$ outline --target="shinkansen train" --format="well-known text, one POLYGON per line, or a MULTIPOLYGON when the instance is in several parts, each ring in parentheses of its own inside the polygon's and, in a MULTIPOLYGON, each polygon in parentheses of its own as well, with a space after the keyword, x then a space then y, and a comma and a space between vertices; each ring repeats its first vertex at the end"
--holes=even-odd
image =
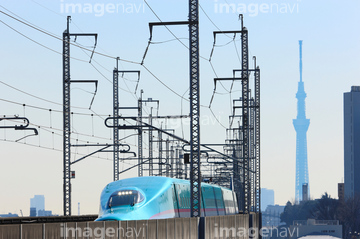
MULTIPOLYGON (((132 220, 140 220, 157 219, 181 217, 190 217, 190 182, 186 180, 163 177, 149 176, 151 177, 139 177, 120 180, 109 183, 102 191, 100 199, 100 207, 99 216, 95 221, 132 220)), ((227 215, 239 213, 235 194, 232 190, 222 187, 205 183, 201 183, 201 216, 227 215)))

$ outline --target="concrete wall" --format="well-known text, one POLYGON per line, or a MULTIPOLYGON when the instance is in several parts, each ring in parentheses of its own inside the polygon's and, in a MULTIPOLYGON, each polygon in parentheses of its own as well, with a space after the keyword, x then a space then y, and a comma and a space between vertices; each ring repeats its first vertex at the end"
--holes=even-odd
POLYGON ((115 238, 120 239, 190 239, 198 238, 199 227, 203 232, 202 238, 207 239, 218 238, 220 239, 225 238, 244 239, 249 238, 247 233, 241 233, 245 230, 248 230, 250 224, 255 225, 257 219, 256 215, 242 215, 238 215, 206 217, 201 219, 199 218, 178 218, 155 220, 125 221, 83 222, 57 223, 33 224, 0 225, 0 239, 76 239, 94 239, 98 238, 105 239, 115 238))
POLYGON ((204 218, 205 222, 204 221, 205 226, 204 233, 204 239, 215 239, 213 238, 225 239, 229 238, 236 239, 245 239, 249 238, 249 233, 250 216, 248 215, 238 214, 239 215, 219 216, 208 217, 204 218))

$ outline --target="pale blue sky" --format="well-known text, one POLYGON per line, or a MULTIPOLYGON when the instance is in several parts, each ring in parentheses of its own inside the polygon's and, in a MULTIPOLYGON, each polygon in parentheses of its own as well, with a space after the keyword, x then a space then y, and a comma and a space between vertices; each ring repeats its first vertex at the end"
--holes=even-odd
MULTIPOLYGON (((298 40, 303 40, 303 79, 305 83, 307 116, 310 120, 308 135, 308 155, 311 198, 317 198, 326 191, 333 197, 337 197, 337 183, 343 179, 343 131, 342 106, 343 92, 349 91, 352 85, 359 85, 360 45, 360 34, 358 30, 360 4, 358 0, 342 1, 276 0, 252 1, 224 0, 201 0, 200 4, 212 21, 222 30, 239 30, 238 13, 244 13, 244 24, 249 30, 250 57, 256 55, 261 71, 261 146, 262 186, 275 190, 275 203, 284 204, 295 197, 295 131, 291 122, 296 116, 296 94, 299 77, 299 59, 298 40), (237 7, 235 12, 227 12, 220 7, 227 3, 237 7)), ((56 1, 1 1, 2 6, 35 25, 61 37, 66 27, 66 15, 72 15, 71 32, 82 32, 99 33, 97 51, 114 57, 141 62, 149 37, 148 22, 159 21, 142 0, 96 0, 90 1, 72 0, 56 1), (66 4, 82 4, 82 12, 66 13, 66 4), (129 12, 114 12, 111 7, 123 4, 129 12), (92 6, 93 13, 85 13, 85 6, 92 6)), ((62 215, 62 152, 11 142, 24 136, 24 133, 11 130, 0 130, 1 165, 0 170, 0 213, 19 213, 21 208, 25 215, 29 214, 30 198, 37 194, 45 195, 45 208, 62 215)), ((1 38, 0 78, 2 82, 34 95, 60 104, 62 100, 62 56, 31 42, 0 22, 1 38)), ((34 98, 0 83, 0 98, 29 105, 25 107, 0 100, 0 115, 25 115, 34 124, 54 128, 40 129, 40 136, 27 138, 26 143, 60 150, 62 146, 61 131, 55 130, 62 128, 62 115, 54 110, 60 110, 62 106, 34 98), (53 110, 51 114, 46 110, 37 110, 28 106, 36 106, 53 110)), ((74 165, 76 179, 72 181, 73 187, 72 199, 73 214, 77 214, 77 202, 81 203, 81 213, 97 213, 100 191, 112 178, 111 154, 101 154, 102 160, 96 156, 74 165)), ((188 78, 188 50, 176 40, 161 44, 151 44, 144 65, 161 80, 179 94, 187 98, 188 78)), ((121 69, 141 70, 141 79, 138 89, 144 89, 144 98, 160 99, 159 115, 175 115, 188 112, 188 103, 163 86, 140 65, 121 62, 121 69)), ((112 113, 112 85, 87 62, 82 62, 72 59, 71 64, 71 79, 99 79, 99 89, 92 107, 97 114, 108 115, 112 113)), ((73 134, 75 139, 93 142, 110 142, 111 131, 106 129, 101 118, 75 115, 73 121, 74 131, 88 136, 73 134), (93 138, 92 134, 102 138, 93 138)), ((148 0, 149 4, 162 21, 187 21, 187 1, 148 0)), ((233 68, 240 68, 235 46, 231 44, 215 48, 212 61, 218 77, 229 77, 233 68)), ((203 143, 223 143, 225 138, 225 129, 217 124, 208 108, 201 107, 202 118, 201 139, 203 143)), ((58 52, 62 52, 62 45, 60 41, 21 24, 1 13, 0 20, 34 40, 58 52)), ((221 123, 227 126, 230 112, 230 100, 240 96, 240 85, 236 84, 231 96, 220 86, 213 102, 212 109, 221 123)), ((213 42, 213 31, 218 30, 200 9, 200 55, 209 58, 213 42)), ((207 60, 201 60, 201 105, 208 106, 212 95, 214 74, 207 60)), ((88 108, 92 97, 93 85, 77 85, 72 88, 72 106, 88 108)), ((93 64, 111 81, 115 60, 95 54, 93 64)), ((165 28, 155 27, 153 34, 154 43, 175 39, 165 28)), ((188 29, 184 26, 171 26, 171 30, 187 45, 188 29)), ((121 106, 134 106, 136 102, 134 95, 121 90, 121 106)), ((121 81, 121 88, 134 92, 137 77, 129 75, 127 81, 121 81)), ((86 61, 90 58, 81 50, 73 46, 70 53, 74 57, 86 61)), ((78 38, 77 42, 85 46, 92 46, 92 38, 78 38)), ((179 122, 167 122, 181 136, 182 132, 179 122)), ((218 45, 227 44, 231 38, 224 36, 217 38, 218 45)), ((91 114, 90 110, 73 108, 73 112, 91 114)), ((136 144, 135 139, 131 137, 126 143, 136 144)), ((86 149, 79 149, 77 153, 87 153, 86 149)), ((235 41, 239 50, 240 44, 237 37, 235 41)), ((189 134, 185 124, 185 138, 189 134)), ((230 85, 223 84, 228 90, 230 85)), ((146 112, 151 110, 147 105, 146 112)))

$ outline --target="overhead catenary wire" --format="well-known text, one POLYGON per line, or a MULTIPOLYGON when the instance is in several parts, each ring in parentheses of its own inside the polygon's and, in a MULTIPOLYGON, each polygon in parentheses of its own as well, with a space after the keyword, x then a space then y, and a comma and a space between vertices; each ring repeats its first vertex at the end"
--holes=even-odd
MULTIPOLYGON (((72 131, 72 134, 78 135, 76 137, 71 137, 71 140, 78 141, 76 142, 81 142, 89 144, 99 144, 99 142, 88 140, 82 140, 77 137, 82 136, 98 139, 109 141, 107 140, 111 140, 111 139, 98 136, 81 133, 74 131, 72 131)), ((54 131, 61 132, 65 132, 63 131, 65 130, 56 128, 33 123, 30 122, 29 124, 30 126, 34 126, 47 132, 57 136, 62 137, 62 134, 58 133, 57 133, 54 131)), ((128 138, 137 135, 137 133, 135 133, 122 137, 124 138, 119 139, 119 142, 123 141, 128 138)), ((123 142, 125 143, 135 147, 138 147, 134 144, 128 143, 129 142, 123 142)), ((144 147, 144 149, 149 149, 145 147, 144 147)), ((9 121, 13 121, 15 120, 11 120, 9 121)))
MULTIPOLYGON (((1 13, 13 19, 34 29, 52 37, 59 40, 64 41, 64 40, 57 36, 39 28, 10 15, 0 10, 0 14, 1 13)), ((118 59, 121 61, 123 61, 129 63, 141 65, 141 63, 116 57, 115 57, 108 55, 95 51, 88 49, 77 44, 72 42, 69 42, 69 44, 73 45, 79 48, 90 52, 94 52, 94 54, 97 54, 106 57, 114 59, 118 59)), ((177 93, 168 86, 152 73, 147 67, 143 66, 150 74, 168 89, 172 92, 176 94, 177 96, 181 97, 180 94, 177 93)), ((205 106, 201 105, 203 106, 201 107, 207 107, 205 106)), ((185 100, 189 101, 188 99, 185 100)))
MULTIPOLYGON (((189 102, 190 100, 186 98, 185 98, 178 93, 173 90, 169 87, 151 72, 148 68, 144 66, 144 59, 151 43, 150 39, 149 42, 142 60, 141 65, 154 77, 163 85, 175 94, 181 98, 189 102)), ((151 11, 160 22, 162 22, 161 18, 156 13, 146 0, 144 0, 145 4, 148 6, 151 11)), ((185 47, 188 49, 190 48, 186 45, 165 25, 165 27, 174 37, 177 40, 185 47)), ((216 28, 221 31, 221 30, 211 19, 207 14, 204 9, 200 6, 201 9, 216 28)), ((210 59, 211 59, 200 56, 200 58, 207 60, 210 64, 213 71, 215 75, 217 75, 215 70, 212 64, 210 59)), ((209 106, 201 105, 200 103, 200 107, 209 108, 211 111, 211 104, 210 102, 209 106)), ((234 41, 235 41, 235 36, 234 36, 231 41, 222 46, 225 46, 229 44, 234 41)), ((223 85, 221 82, 220 83, 224 89, 230 93, 223 85)), ((215 93, 214 92, 212 97, 211 98, 211 102, 213 98, 215 93)), ((215 45, 215 43, 213 47, 217 46, 215 45)))
MULTIPOLYGON (((30 24, 6 13, 5 12, 0 10, 0 14, 1 13, 23 24, 36 30, 45 34, 61 41, 65 41, 63 39, 53 34, 41 29, 37 27, 32 24, 30 24)), ((116 57, 99 52, 98 51, 94 51, 73 43, 72 42, 68 42, 68 43, 77 47, 85 50, 101 56, 113 59, 117 59, 117 57, 116 57)), ((123 61, 129 63, 136 64, 140 64, 141 63, 133 61, 120 58, 118 59, 121 61, 123 61)))
MULTIPOLYGON (((32 24, 28 23, 8 14, 0 10, 0 14, 1 13, 15 20, 32 28, 43 33, 52 37, 59 40, 64 41, 63 39, 53 34, 41 29, 37 27, 32 24)), ((125 62, 135 64, 141 65, 141 63, 112 56, 95 51, 88 49, 87 48, 71 42, 68 43, 79 48, 90 52, 94 52, 94 54, 97 54, 106 57, 114 59, 118 59, 125 62)), ((182 96, 168 86, 151 72, 148 68, 143 65, 142 65, 148 72, 164 86, 172 92, 181 98, 182 96)), ((188 49, 190 49, 186 45, 182 43, 180 39, 169 29, 167 28, 175 38, 179 41, 188 49)), ((147 0, 144 0, 145 2, 157 18, 161 21, 161 20, 146 1, 147 0)), ((199 106, 207 108, 207 106, 203 105, 199 106)), ((209 60, 208 59, 204 57, 200 57, 207 60, 209 60)), ((190 100, 185 98, 183 98, 188 101, 190 100)))
MULTIPOLYGON (((37 41, 36 41, 22 33, 18 31, 14 28, 7 24, 1 20, 0 21, 0 22, 9 28, 22 36, 35 43, 36 44, 40 45, 40 46, 45 48, 60 55, 64 55, 62 53, 55 50, 42 44, 37 41)), ((88 62, 88 61, 73 57, 69 57, 72 59, 83 62, 88 62)))
MULTIPOLYGON (((150 70, 152 67, 148 65, 142 67, 145 67, 149 73, 151 72, 151 75, 157 80, 165 87, 174 93, 181 98, 182 101, 184 99, 188 101, 188 97, 184 97, 184 95, 176 94, 177 92, 176 93, 177 88, 171 87, 171 84, 168 85, 170 86, 169 89, 167 84, 166 86, 167 81, 160 81, 163 80, 159 78, 153 74, 150 70), (149 67, 150 69, 146 68, 149 67), (173 90, 175 91, 172 91, 173 90)), ((217 118, 214 113, 210 106, 209 107, 209 108, 212 114, 215 118, 220 124, 221 126, 225 128, 221 123, 219 120, 221 119, 219 118, 217 118)), ((91 64, 99 74, 101 74, 105 79, 106 77, 106 75, 101 73, 102 70, 100 69, 96 69, 93 64, 91 64)), ((156 44, 167 43, 165 42, 157 42, 159 43, 152 42, 152 44, 156 44)), ((215 69, 213 69, 215 75, 217 75, 215 71, 215 69)), ((110 84, 111 82, 111 80, 107 79, 110 84)), ((222 93, 216 92, 216 94, 220 94, 222 93)), ((125 86, 130 90, 128 87, 128 85, 125 86)), ((132 87, 132 84, 130 84, 130 87, 132 87)), ((79 140, 81 141, 79 142, 85 142, 83 141, 79 140)), ((176 41, 174 40, 169 40, 172 41, 176 41)), ((84 49, 80 48, 81 49, 84 51, 84 49)), ((201 107, 205 107, 207 106, 203 106, 201 107)), ((146 145, 146 143, 143 144, 146 145)), ((74 153, 77 154, 77 153, 78 152, 74 153)), ((225 87, 224 88, 226 91, 225 87)), ((78 140, 80 139, 75 139, 78 140)), ((229 42, 228 44, 230 44, 229 42)), ((186 92, 185 93, 186 95, 186 92)), ((40 146, 40 143, 39 144, 40 146)))
MULTIPOLYGON (((48 126, 37 124, 30 122, 29 124, 30 126, 34 126, 45 130, 46 131, 50 132, 54 132, 55 135, 56 133, 53 131, 62 132, 63 134, 64 130, 63 129, 59 129, 55 127, 52 126, 52 124, 49 126, 48 126)), ((94 138, 104 140, 111 140, 108 138, 102 137, 94 135, 92 135, 81 133, 74 131, 72 131, 73 134, 80 135, 82 136, 94 138)), ((14 122, 18 122, 15 120, 9 120, 7 121, 14 122)), ((56 134, 60 136, 63 136, 60 134, 56 134)), ((73 138, 71 139, 76 139, 74 138, 73 138)), ((84 140, 83 142, 85 142, 84 140)))
MULTIPOLYGON (((201 9, 210 22, 221 32, 223 32, 215 23, 206 12, 201 5, 200 3, 199 5, 200 9, 201 9)), ((226 34, 225 35, 230 38, 232 38, 226 34)))
MULTIPOLYGON (((55 50, 42 44, 23 34, 15 29, 4 22, 0 20, 1 24, 2 23, 17 33, 21 35, 31 41, 47 49, 60 55, 64 55, 62 53, 55 50)), ((72 57, 69 58, 83 62, 90 63, 93 68, 104 78, 112 84, 111 80, 108 79, 101 71, 96 68, 92 62, 88 62, 87 60, 83 60, 78 58, 72 57)), ((121 89, 121 90, 129 93, 133 93, 131 91, 124 89, 121 87, 118 88, 121 89)), ((103 66, 93 59, 91 60, 95 62, 104 68, 103 66)), ((84 52, 85 52, 83 48, 81 48, 84 52)), ((88 56, 90 57, 89 54, 88 56)))
MULTIPOLYGON (((185 98, 172 89, 172 88, 168 86, 156 76, 145 66, 143 66, 152 76, 168 89, 175 94, 181 98, 185 100, 189 101, 189 99, 185 98)), ((80 48, 84 50, 91 51, 91 50, 85 48, 85 47, 77 46, 80 48)), ((201 105, 201 107, 205 107, 208 108, 207 106, 201 105)), ((175 36, 178 39, 176 40, 180 40, 180 39, 175 36)), ((136 62, 134 63, 138 64, 140 63, 136 62)), ((88 114, 83 114, 86 115, 90 115, 88 114)), ((154 14, 156 15, 155 11, 154 14)), ((110 79, 109 82, 111 82, 110 79)), ((145 2, 147 3, 146 0, 145 2)), ((58 39, 61 40, 63 39, 58 39)), ((99 70, 98 72, 100 73, 99 70)), ((63 111, 58 111, 61 112, 63 111)), ((114 58, 113 56, 112 58, 114 58)), ((48 110, 47 108, 46 110, 48 110)))
MULTIPOLYGON (((48 111, 51 110, 53 112, 59 113, 63 113, 63 111, 61 110, 51 109, 43 107, 36 106, 22 103, 17 102, 0 98, 0 101, 2 101, 13 104, 24 106, 35 109, 48 111)), ((72 112, 73 114, 87 116, 91 116, 91 114, 87 113, 72 112)), ((100 114, 98 115, 105 116, 110 116, 110 114, 100 114)), ((87 109, 88 111, 88 108, 84 108, 87 109)))
MULTIPOLYGON (((17 91, 32 97, 49 103, 57 105, 62 106, 62 104, 57 102, 51 101, 29 93, 19 89, 4 82, 0 80, 0 83, 4 85, 17 91)), ((85 110, 89 108, 74 106, 71 107, 79 109, 83 109, 85 110)))
MULTIPOLYGON (((33 144, 28 143, 24 143, 19 141, 4 139, 0 139, 0 141, 7 142, 16 143, 25 145, 38 148, 54 151, 60 152, 64 151, 62 149, 58 149, 49 147, 41 146, 33 144)), ((97 156, 96 158, 99 159, 110 161, 112 161, 114 160, 102 157, 97 156)), ((127 164, 131 166, 137 165, 128 162, 122 161, 122 163, 127 164)), ((84 156, 87 154, 80 153, 76 153, 80 156, 84 156)), ((91 158, 95 158, 96 157, 94 156, 90 156, 91 158)))

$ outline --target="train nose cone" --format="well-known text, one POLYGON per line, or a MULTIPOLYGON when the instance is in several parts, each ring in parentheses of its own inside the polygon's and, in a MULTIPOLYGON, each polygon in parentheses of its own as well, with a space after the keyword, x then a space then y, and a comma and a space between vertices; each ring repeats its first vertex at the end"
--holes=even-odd
MULTIPOLYGON (((120 221, 135 220, 139 220, 139 213, 137 212, 129 212, 123 213, 119 212, 117 213, 105 214, 96 219, 96 221, 120 221)), ((148 217, 143 218, 146 219, 148 219, 148 217)))
POLYGON ((95 221, 116 221, 129 220, 124 217, 124 216, 117 214, 113 214, 115 215, 108 215, 102 216, 96 219, 95 221))

